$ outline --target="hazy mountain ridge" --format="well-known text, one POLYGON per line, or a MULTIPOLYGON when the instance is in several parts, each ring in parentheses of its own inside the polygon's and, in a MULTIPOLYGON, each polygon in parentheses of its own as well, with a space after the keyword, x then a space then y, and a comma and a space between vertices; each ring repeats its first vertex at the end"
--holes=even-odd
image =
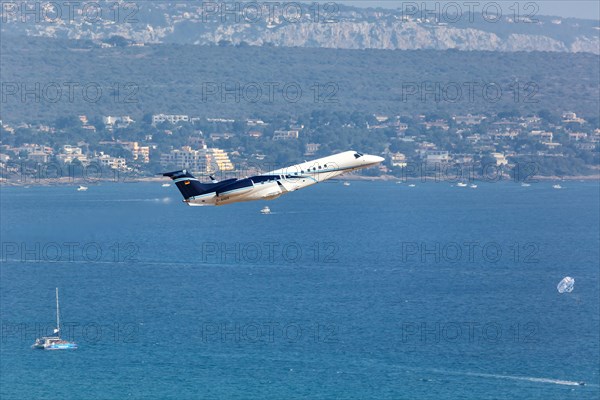
POLYGON ((599 53, 600 43, 597 37, 577 36, 571 44, 546 36, 514 33, 504 38, 494 33, 471 28, 459 28, 447 26, 425 27, 413 22, 398 22, 388 26, 367 22, 340 22, 332 25, 316 24, 291 24, 272 31, 249 31, 245 27, 219 26, 214 31, 203 34, 196 44, 218 43, 222 41, 230 41, 234 44, 245 42, 252 45, 264 45, 269 43, 284 47, 315 47, 353 49, 374 49, 413 50, 424 49, 445 50, 449 49, 485 51, 543 51, 599 53))
POLYGON ((440 18, 423 19, 403 14, 401 10, 365 9, 342 6, 328 12, 311 10, 309 5, 298 18, 292 18, 283 13, 271 12, 253 16, 243 12, 223 14, 219 11, 208 10, 200 3, 183 3, 149 2, 126 6, 133 3, 119 3, 124 10, 115 20, 116 13, 105 11, 103 18, 88 19, 77 15, 71 21, 32 21, 25 23, 18 19, 20 14, 5 14, 2 29, 5 34, 105 41, 120 35, 132 44, 171 43, 204 45, 219 44, 295 47, 313 47, 347 49, 373 49, 408 50, 425 49, 444 50, 451 49, 513 52, 520 51, 586 52, 600 54, 600 32, 597 21, 568 18, 538 16, 527 18, 504 15, 494 24, 480 14, 466 14, 454 22, 444 22, 449 16, 440 14, 440 18))
POLYGON ((7 86, 1 116, 8 121, 54 120, 57 115, 131 115, 136 119, 149 112, 184 114, 206 117, 232 117, 254 115, 300 114, 322 109, 346 112, 361 110, 376 113, 486 113, 517 110, 522 114, 535 113, 545 109, 555 112, 573 111, 584 116, 596 116, 600 100, 598 81, 599 71, 598 56, 588 53, 542 52, 510 52, 415 50, 400 51, 240 46, 230 47, 161 44, 157 45, 103 48, 79 41, 21 37, 0 42, 0 78, 7 86), (302 90, 302 96, 296 101, 290 101, 281 94, 285 84, 294 84, 302 90), (87 101, 83 96, 83 87, 89 84, 102 88, 99 100, 87 101), (485 84, 495 84, 502 90, 496 100, 485 99, 483 88, 485 84), (258 84, 263 92, 258 101, 242 96, 244 89, 258 84), (460 96, 455 100, 447 98, 441 88, 460 87, 460 96), (223 97, 224 85, 243 88, 234 92, 241 98, 223 97), (69 82, 77 82, 72 102, 65 84, 69 82), (265 85, 271 81, 278 85, 271 98, 265 85), (435 85, 435 96, 424 96, 426 85, 435 85), (54 84, 60 87, 58 102, 52 99, 54 84), (315 84, 319 87, 319 97, 315 97, 315 84), (474 84, 471 96, 467 84, 474 84), (417 93, 407 94, 416 86, 417 93), (131 82, 134 89, 126 89, 131 82))

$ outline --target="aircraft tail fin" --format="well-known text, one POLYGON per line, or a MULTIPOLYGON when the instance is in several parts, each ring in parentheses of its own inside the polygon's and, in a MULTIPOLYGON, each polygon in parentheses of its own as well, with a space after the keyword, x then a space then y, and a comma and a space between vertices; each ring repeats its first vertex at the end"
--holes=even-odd
POLYGON ((202 184, 190 173, 186 169, 182 170, 164 173, 161 175, 171 178, 183 196, 185 200, 189 199, 191 197, 199 195, 206 193, 210 190, 211 184, 202 184))

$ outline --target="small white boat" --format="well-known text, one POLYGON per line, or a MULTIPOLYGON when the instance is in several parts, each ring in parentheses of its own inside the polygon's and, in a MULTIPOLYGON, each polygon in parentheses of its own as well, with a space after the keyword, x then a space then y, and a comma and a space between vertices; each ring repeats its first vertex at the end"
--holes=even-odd
POLYGON ((562 189, 562 186, 560 184, 556 184, 552 186, 554 189, 562 189))
POLYGON ((527 183, 523 183, 522 182, 521 187, 529 187, 532 185, 527 183))
POLYGON ((88 187, 81 185, 77 188, 77 191, 87 191, 88 189, 88 187))
POLYGON ((162 183, 162 187, 169 187, 172 185, 168 183, 164 183, 163 185, 162 183))
POLYGON ((470 187, 471 188, 475 189, 476 188, 479 186, 476 184, 471 184, 470 187))
POLYGON ((267 206, 264 207, 264 208, 260 210, 261 214, 270 214, 271 212, 270 208, 267 206))
POLYGON ((346 181, 342 184, 345 186, 350 186, 350 183, 346 181))
POLYGON ((416 187, 416 185, 414 184, 409 184, 408 187, 416 187))
POLYGON ((396 181, 396 184, 401 184, 404 182, 400 181, 396 181))
POLYGON ((458 182, 457 185, 457 187, 467 187, 467 184, 463 182, 458 182))
POLYGON ((56 288, 56 321, 57 325, 54 331, 55 336, 37 338, 35 342, 31 347, 35 349, 50 350, 65 350, 76 349, 78 347, 76 343, 61 339, 60 334, 60 318, 59 307, 58 292, 58 288, 56 288))

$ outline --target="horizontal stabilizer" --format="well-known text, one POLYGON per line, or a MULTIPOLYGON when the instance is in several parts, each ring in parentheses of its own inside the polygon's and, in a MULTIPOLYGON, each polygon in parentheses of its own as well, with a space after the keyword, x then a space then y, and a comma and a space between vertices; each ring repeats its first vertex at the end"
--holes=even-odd
POLYGON ((170 177, 172 180, 176 180, 176 179, 188 177, 189 178, 194 178, 194 176, 186 170, 184 169, 185 170, 180 170, 171 172, 163 173, 162 176, 170 177))

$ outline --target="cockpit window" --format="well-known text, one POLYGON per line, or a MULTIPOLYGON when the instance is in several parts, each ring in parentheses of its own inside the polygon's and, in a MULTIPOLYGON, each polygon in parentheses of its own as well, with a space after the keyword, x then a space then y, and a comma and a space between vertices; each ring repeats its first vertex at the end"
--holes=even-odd
POLYGON ((358 152, 354 154, 354 157, 357 159, 363 156, 363 155, 362 153, 358 153, 358 152))

